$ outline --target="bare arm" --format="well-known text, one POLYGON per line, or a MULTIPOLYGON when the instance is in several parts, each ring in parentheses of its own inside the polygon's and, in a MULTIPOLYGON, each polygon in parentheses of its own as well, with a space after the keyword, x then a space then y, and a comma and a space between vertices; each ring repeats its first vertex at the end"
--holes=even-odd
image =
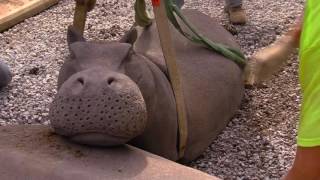
POLYGON ((284 180, 300 180, 304 179, 309 180, 319 180, 320 178, 320 146, 316 146, 318 147, 303 148, 305 147, 298 147, 295 160, 293 166, 286 177, 285 176, 284 180))

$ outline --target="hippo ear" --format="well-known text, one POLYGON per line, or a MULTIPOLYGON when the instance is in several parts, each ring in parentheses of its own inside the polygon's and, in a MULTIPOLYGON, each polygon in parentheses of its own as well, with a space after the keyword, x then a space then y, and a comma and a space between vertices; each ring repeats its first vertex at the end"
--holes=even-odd
POLYGON ((69 47, 70 45, 70 44, 80 41, 85 42, 83 41, 87 41, 85 39, 77 29, 72 26, 69 26, 68 29, 67 36, 67 40, 69 47))
POLYGON ((119 42, 124 43, 128 43, 133 45, 135 42, 138 36, 138 32, 136 28, 134 27, 132 27, 129 31, 125 33, 125 35, 121 38, 119 42))
POLYGON ((142 33, 144 29, 143 27, 135 26, 133 26, 129 31, 125 33, 125 35, 121 38, 119 42, 124 43, 128 43, 132 45, 134 45, 134 44, 138 38, 142 33))

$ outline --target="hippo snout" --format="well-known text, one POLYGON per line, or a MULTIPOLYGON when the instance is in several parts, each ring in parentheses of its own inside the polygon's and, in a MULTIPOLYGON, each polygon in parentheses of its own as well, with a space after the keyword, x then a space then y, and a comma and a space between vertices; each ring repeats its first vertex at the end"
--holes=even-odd
POLYGON ((58 134, 65 136, 74 141, 83 144, 109 146, 123 144, 139 135, 144 131, 147 121, 147 112, 145 103, 141 93, 137 85, 127 76, 120 73, 107 71, 99 68, 93 68, 91 69, 82 71, 73 75, 62 84, 54 100, 50 109, 50 120, 53 127, 58 134))

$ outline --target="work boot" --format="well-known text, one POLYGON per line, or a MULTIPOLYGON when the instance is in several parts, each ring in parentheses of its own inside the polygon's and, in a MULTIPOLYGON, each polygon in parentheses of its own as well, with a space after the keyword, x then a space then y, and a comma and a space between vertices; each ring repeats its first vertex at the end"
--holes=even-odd
POLYGON ((232 24, 245 24, 246 22, 246 16, 245 11, 241 6, 239 7, 233 7, 227 8, 227 12, 229 16, 229 19, 232 24))

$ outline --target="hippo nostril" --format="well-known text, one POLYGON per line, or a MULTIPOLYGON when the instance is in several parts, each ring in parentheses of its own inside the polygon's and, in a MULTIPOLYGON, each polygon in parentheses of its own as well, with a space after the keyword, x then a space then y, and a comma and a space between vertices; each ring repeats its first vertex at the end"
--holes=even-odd
POLYGON ((107 82, 108 82, 108 85, 110 85, 116 80, 112 77, 110 78, 109 78, 107 82))

